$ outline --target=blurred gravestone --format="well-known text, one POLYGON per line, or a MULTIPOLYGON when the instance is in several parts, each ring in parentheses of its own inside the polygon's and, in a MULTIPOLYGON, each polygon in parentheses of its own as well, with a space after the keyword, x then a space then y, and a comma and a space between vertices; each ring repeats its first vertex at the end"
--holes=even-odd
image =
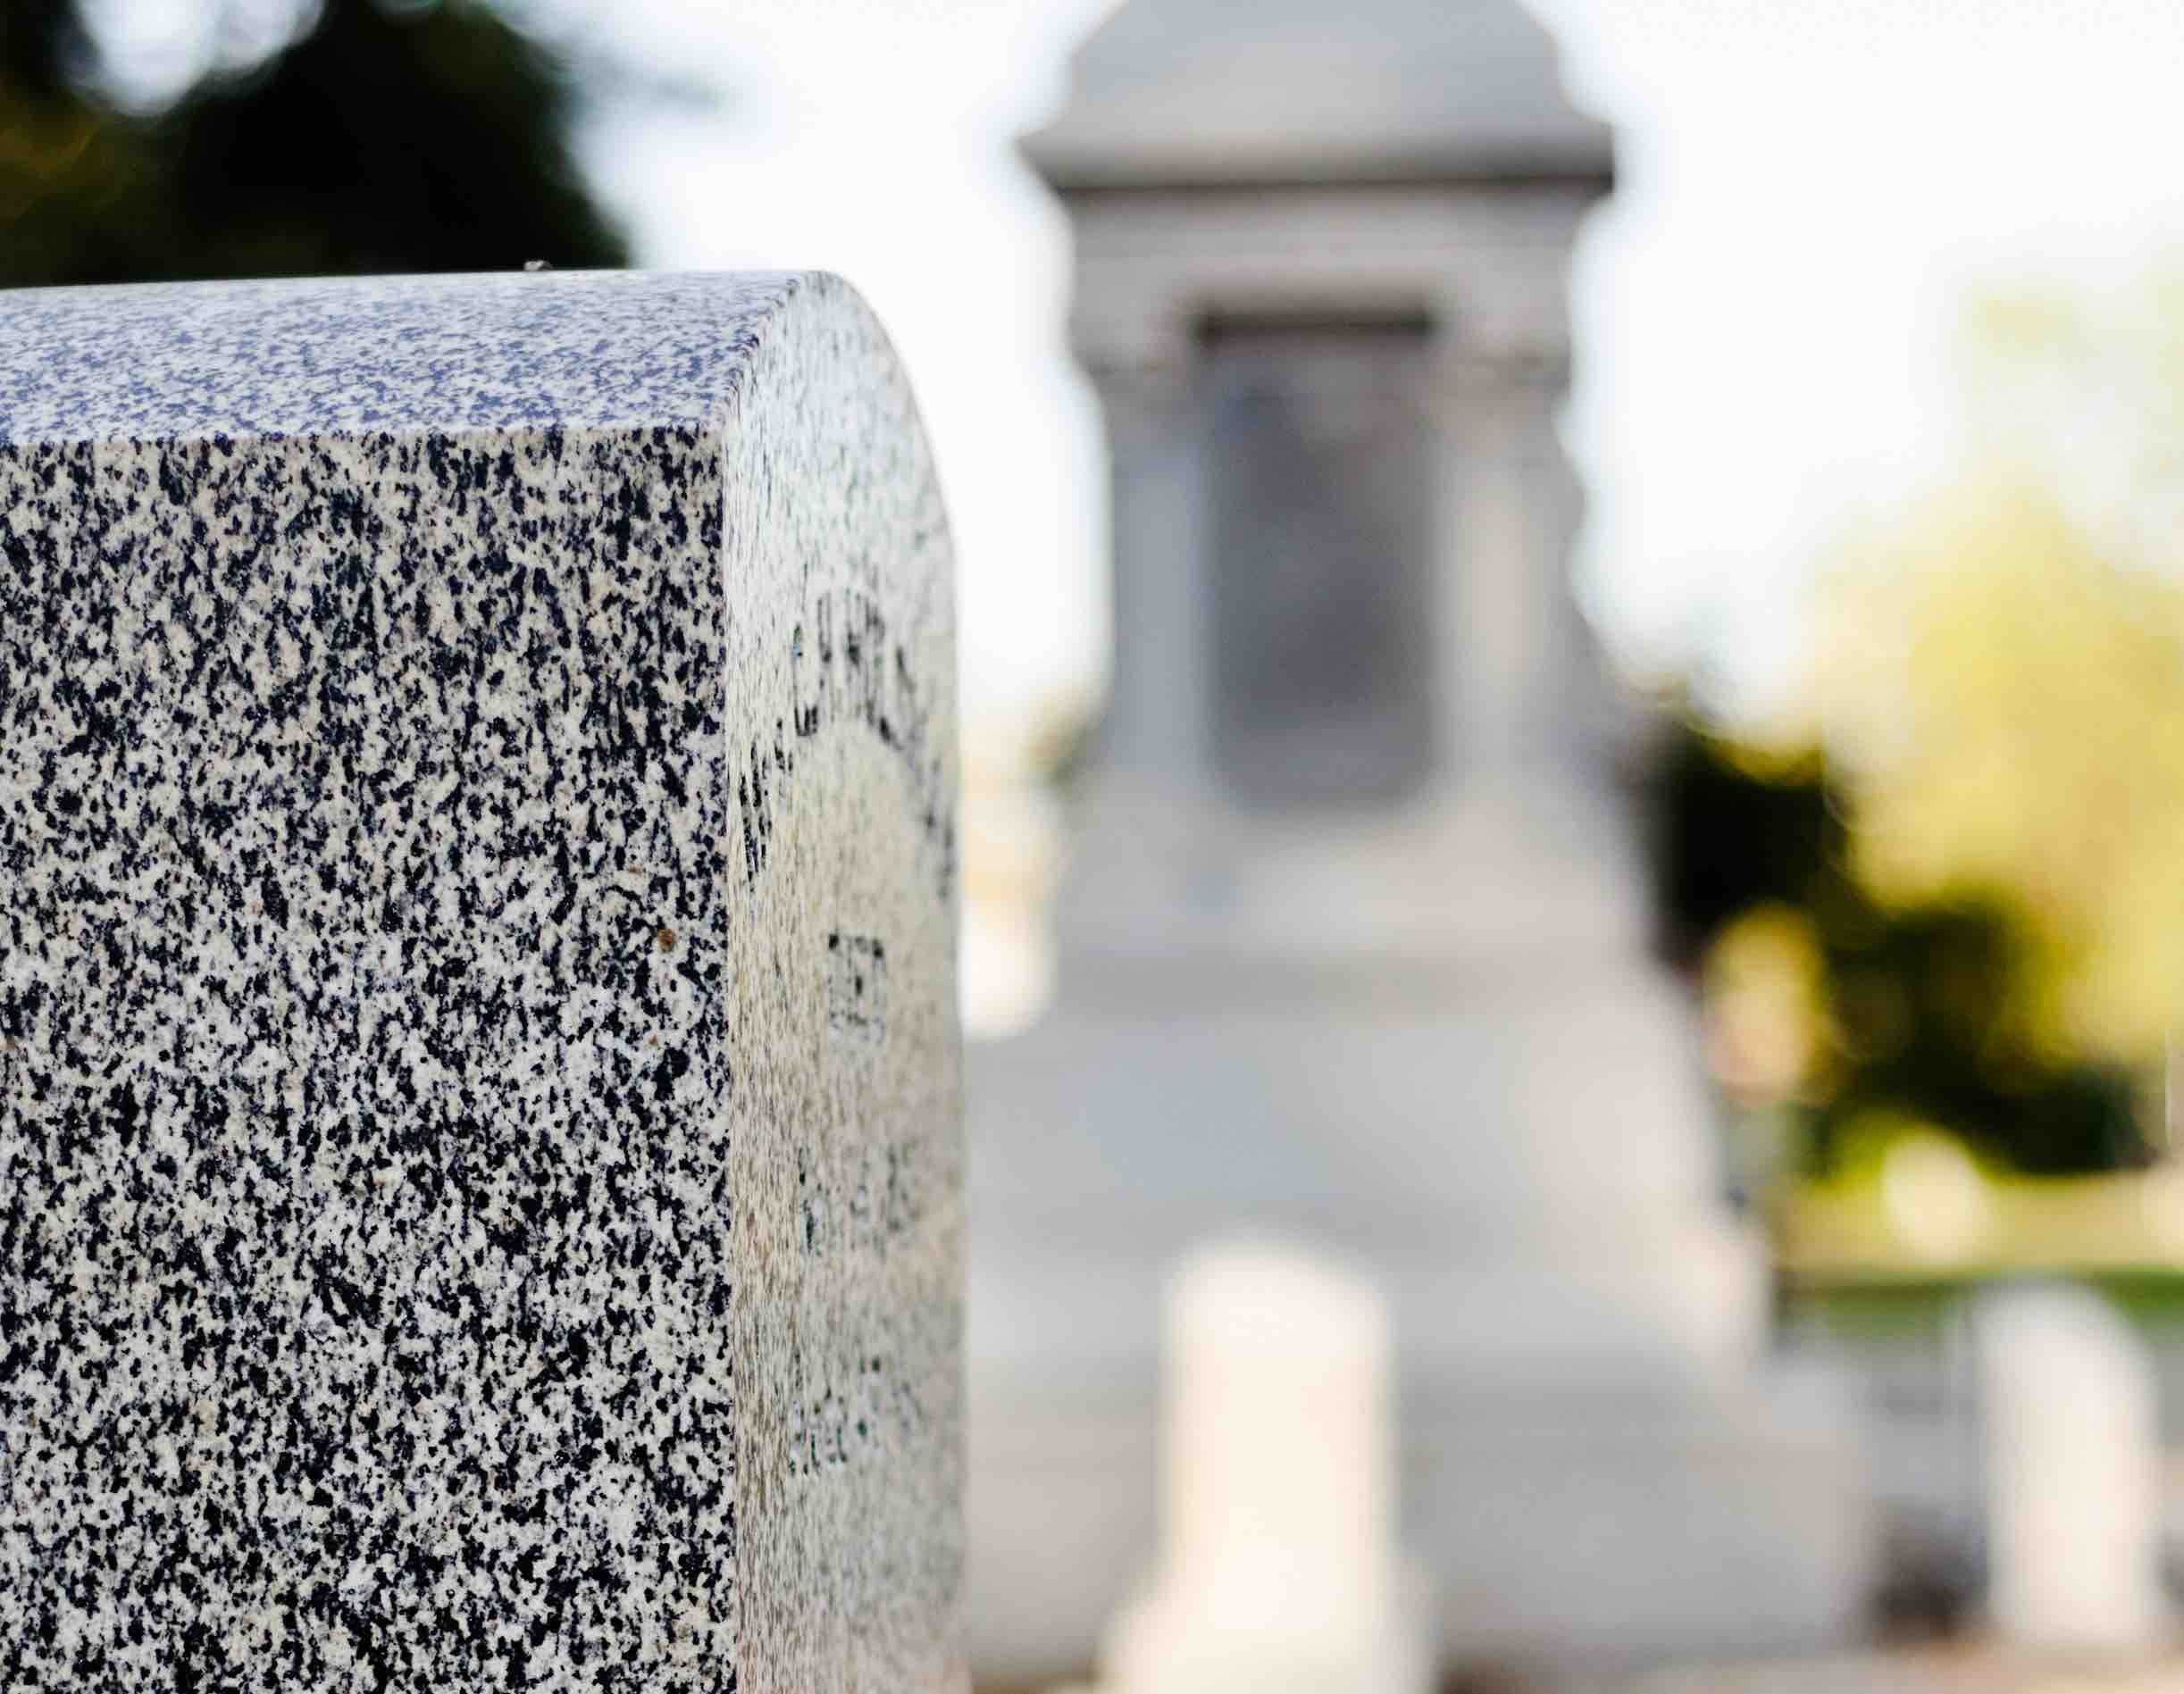
POLYGON ((1431 1650, 1395 1547, 1393 1352, 1386 1302, 1368 1279, 1296 1249, 1237 1242, 1197 1252, 1174 1279, 1167 1302, 1161 1545, 1148 1586, 1109 1627, 1100 1667, 1109 1694, 1417 1694, 1432 1684, 1431 1650))
POLYGON ((832 278, 560 275, 37 292, 0 307, 0 1687, 777 1689, 958 1687, 959 1222, 950 568, 944 522, 910 396, 876 324, 832 278))
POLYGON ((2084 1289, 2053 1287, 2001 1290, 1985 1297, 1979 1323, 1987 1440, 1989 1607, 1998 1631, 2038 1648, 2132 1651, 2157 1645, 2170 1623, 2160 1581, 2162 1490, 2155 1384, 2141 1338, 2105 1300, 2084 1289))

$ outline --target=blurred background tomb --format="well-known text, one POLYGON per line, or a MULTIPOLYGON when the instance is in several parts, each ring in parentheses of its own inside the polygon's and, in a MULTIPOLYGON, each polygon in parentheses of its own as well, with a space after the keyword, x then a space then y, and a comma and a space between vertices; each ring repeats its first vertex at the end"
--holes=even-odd
POLYGON ((1248 34, 1214 0, 1132 0, 1081 47, 1063 109, 1025 147, 1069 211, 1077 247, 1073 343, 1100 391, 1112 456, 1116 653, 1112 695, 1082 788, 1070 874, 1057 900, 1059 997, 1042 1022, 971 1053, 973 1635, 979 1665, 1024 1680, 1075 1666, 1153 1541, 1158 1283, 1164 1265, 1202 1234, 1239 1220, 1308 1231, 1361 1257, 1391 1293, 1400 1359, 1402 1531, 1430 1569, 1439 1644, 1452 1658, 1632 1659, 1660 1652, 1812 1645, 1852 1633, 1873 1576, 1855 1431, 1830 1404, 1778 1392, 1761 1358, 1766 1273, 1761 1241, 1722 1206, 1700 1075, 1678 993, 1646 960, 1645 889, 1611 764, 1628 732, 1567 586, 1578 497, 1554 428, 1569 370, 1565 274, 1578 223, 1613 186, 1612 137, 1566 102, 1549 38, 1511 0, 1285 0, 1255 8, 1248 34))

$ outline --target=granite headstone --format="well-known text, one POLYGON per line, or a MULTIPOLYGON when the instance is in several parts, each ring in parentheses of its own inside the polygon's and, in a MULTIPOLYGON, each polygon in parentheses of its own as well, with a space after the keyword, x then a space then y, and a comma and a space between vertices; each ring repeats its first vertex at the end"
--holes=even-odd
POLYGON ((0 1687, 28 1689, 829 1690, 958 1687, 960 1247, 951 564, 945 522, 910 394, 876 322, 832 277, 511 274, 0 293, 0 1687))

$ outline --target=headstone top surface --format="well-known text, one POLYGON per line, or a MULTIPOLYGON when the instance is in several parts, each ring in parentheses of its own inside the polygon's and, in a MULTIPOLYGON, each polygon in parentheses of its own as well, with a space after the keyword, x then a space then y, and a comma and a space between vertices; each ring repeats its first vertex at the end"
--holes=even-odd
POLYGON ((822 272, 689 273, 514 271, 440 276, 135 285, 0 292, 0 444, 426 430, 451 432, 642 424, 699 427, 720 414, 766 321, 800 289, 843 286, 822 272))

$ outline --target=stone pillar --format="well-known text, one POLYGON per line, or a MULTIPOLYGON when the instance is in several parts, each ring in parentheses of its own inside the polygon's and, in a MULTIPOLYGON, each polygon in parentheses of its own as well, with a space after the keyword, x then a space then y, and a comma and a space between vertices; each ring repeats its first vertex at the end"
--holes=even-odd
POLYGON ((510 276, 56 291, 0 297, 0 1684, 14 1688, 769 1690, 958 1688, 960 1224, 950 558, 941 508, 909 395, 878 326, 831 277, 510 276))
POLYGON ((1443 598, 1446 729, 1452 780, 1530 762, 1547 749, 1549 739, 1569 719, 1568 691, 1582 685, 1570 650, 1569 559, 1577 513, 1577 492, 1556 435, 1555 418, 1566 388, 1566 359, 1536 352, 1469 349, 1460 343, 1443 362, 1445 473, 1443 598))

